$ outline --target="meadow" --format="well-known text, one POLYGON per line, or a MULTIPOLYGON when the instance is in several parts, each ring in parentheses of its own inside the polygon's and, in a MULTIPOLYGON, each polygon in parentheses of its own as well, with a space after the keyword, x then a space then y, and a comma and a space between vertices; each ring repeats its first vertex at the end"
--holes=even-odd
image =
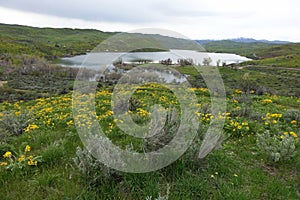
MULTIPOLYGON (((299 149, 300 113, 299 109, 300 99, 294 96, 288 97, 267 94, 257 95, 251 90, 249 94, 239 89, 233 90, 231 94, 227 95, 227 112, 214 117, 210 110, 210 95, 207 88, 189 88, 197 95, 199 112, 195 113, 200 123, 198 134, 188 151, 178 160, 172 164, 160 170, 143 174, 125 173, 110 169, 98 162, 84 149, 77 132, 72 115, 72 93, 29 101, 6 102, 0 103, 1 117, 0 169, 1 183, 0 191, 3 199, 82 199, 215 199, 298 199, 300 190, 300 156, 299 149), (224 131, 225 140, 220 148, 212 152, 205 159, 197 159, 197 153, 206 129, 214 118, 225 118, 224 131)), ((131 144, 138 152, 148 146, 144 141, 135 139, 122 132, 116 125, 110 103, 113 86, 105 86, 98 89, 94 95, 96 108, 96 120, 100 123, 107 137, 115 143, 124 148, 131 144)), ((138 88, 132 97, 131 106, 128 114, 138 123, 149 122, 150 106, 158 103, 168 109, 171 101, 175 108, 178 102, 174 94, 167 89, 156 84, 148 84, 138 88)))
MULTIPOLYGON (((155 137, 147 140, 139 139, 129 135, 117 125, 123 122, 115 118, 111 105, 111 98, 116 85, 109 83, 98 83, 96 93, 80 93, 78 97, 88 100, 82 105, 87 105, 90 99, 95 99, 95 111, 88 110, 83 107, 77 115, 73 116, 73 96, 77 93, 72 89, 79 69, 65 68, 53 64, 57 58, 87 53, 101 42, 114 34, 93 30, 37 28, 13 25, 0 24, 0 183, 0 199, 180 199, 300 199, 300 131, 299 44, 287 44, 241 43, 226 41, 205 44, 204 47, 210 52, 228 52, 251 57, 255 60, 237 65, 218 68, 225 85, 227 112, 213 114, 211 106, 211 95, 201 74, 192 66, 168 66, 187 76, 191 85, 188 91, 196 95, 198 101, 193 105, 198 109, 193 115, 199 122, 198 131, 191 145, 184 155, 167 167, 149 173, 125 173, 108 167, 97 160, 84 146, 78 133, 78 129, 88 129, 92 123, 99 123, 106 137, 120 148, 133 150, 137 152, 149 152, 160 148, 172 139, 180 124, 180 118, 184 113, 175 94, 167 88, 154 83, 144 84, 137 88, 129 100, 119 105, 121 109, 128 109, 126 114, 132 118, 135 123, 142 125, 149 123, 152 114, 151 106, 159 104, 167 117, 164 129, 155 137), (205 133, 216 120, 225 120, 222 132, 223 142, 203 159, 198 158, 199 149, 205 137, 205 133), (94 116, 90 122, 90 116, 94 116)), ((173 41, 160 38, 155 41, 146 40, 148 45, 154 42, 158 48, 162 40, 172 47, 173 41)), ((89 75, 95 72, 87 71, 89 75)))

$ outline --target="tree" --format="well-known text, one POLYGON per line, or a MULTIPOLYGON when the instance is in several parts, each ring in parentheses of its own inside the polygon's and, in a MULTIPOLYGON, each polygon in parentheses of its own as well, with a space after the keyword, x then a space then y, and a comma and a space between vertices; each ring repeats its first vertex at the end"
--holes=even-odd
POLYGON ((185 59, 178 59, 178 61, 177 61, 180 66, 194 65, 192 64, 194 64, 193 59, 189 58, 185 59))
POLYGON ((162 60, 161 59, 160 64, 167 65, 172 65, 172 61, 169 57, 167 60, 162 60))

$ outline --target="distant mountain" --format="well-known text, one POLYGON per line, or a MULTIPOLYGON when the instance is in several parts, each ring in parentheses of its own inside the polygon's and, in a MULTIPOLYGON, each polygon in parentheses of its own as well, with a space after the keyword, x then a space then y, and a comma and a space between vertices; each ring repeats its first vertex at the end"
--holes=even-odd
MULTIPOLYGON (((273 40, 275 41, 263 40, 258 40, 251 38, 244 38, 242 37, 240 38, 226 39, 226 41, 231 41, 241 43, 258 43, 275 44, 288 44, 292 42, 287 41, 273 40)), ((213 40, 207 39, 205 40, 196 40, 197 42, 201 44, 205 44, 213 42, 225 41, 223 40, 213 40)))
POLYGON ((259 42, 273 44, 287 44, 292 42, 287 41, 273 40, 275 41, 264 40, 266 39, 262 40, 258 40, 250 38, 244 38, 240 37, 242 38, 228 39, 231 41, 245 43, 255 43, 259 42))
POLYGON ((223 41, 221 40, 212 40, 209 39, 205 40, 194 40, 200 44, 205 44, 213 42, 223 41))

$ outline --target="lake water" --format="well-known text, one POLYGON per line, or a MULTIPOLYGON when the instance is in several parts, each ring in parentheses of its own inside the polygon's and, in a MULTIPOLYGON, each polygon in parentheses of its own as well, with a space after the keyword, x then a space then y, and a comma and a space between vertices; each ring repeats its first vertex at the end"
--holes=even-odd
POLYGON ((190 50, 171 50, 167 52, 136 52, 132 53, 112 52, 105 52, 89 53, 85 55, 73 56, 75 57, 62 58, 60 63, 64 66, 77 67, 84 67, 93 69, 97 69, 104 68, 113 63, 113 61, 120 59, 124 62, 131 63, 129 62, 134 62, 138 60, 150 60, 155 63, 157 63, 162 60, 171 59, 173 63, 177 63, 178 59, 184 59, 191 58, 195 64, 203 65, 203 59, 210 57, 212 61, 210 65, 216 66, 218 61, 220 61, 220 66, 223 63, 230 64, 234 63, 238 63, 246 61, 251 60, 251 59, 241 56, 235 54, 221 53, 214 53, 198 52, 190 50))

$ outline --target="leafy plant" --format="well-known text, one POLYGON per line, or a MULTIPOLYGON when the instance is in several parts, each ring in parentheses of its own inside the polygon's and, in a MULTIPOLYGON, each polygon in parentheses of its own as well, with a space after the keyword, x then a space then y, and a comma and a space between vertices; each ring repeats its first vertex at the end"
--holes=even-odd
POLYGON ((286 160, 290 160, 295 154, 295 139, 294 137, 289 135, 290 134, 282 135, 276 134, 271 134, 269 130, 265 130, 262 134, 258 134, 257 139, 257 145, 263 153, 264 153, 268 160, 270 160, 274 162, 277 162, 286 160))
POLYGON ((300 121, 300 112, 297 110, 289 110, 283 115, 283 119, 289 122, 293 120, 300 121))
POLYGON ((93 157, 91 153, 86 149, 83 149, 79 147, 78 146, 76 152, 76 156, 73 160, 82 177, 88 185, 92 188, 94 188, 101 185, 105 185, 106 182, 119 179, 121 178, 120 174, 118 174, 116 170, 112 170, 114 169, 108 167, 93 157))
POLYGON ((27 144, 24 150, 24 151, 18 154, 15 154, 10 151, 6 151, 2 156, 4 159, 4 161, 0 162, 0 170, 3 169, 13 171, 18 169, 22 169, 28 166, 37 166, 39 162, 43 161, 41 156, 35 156, 29 153, 31 151, 31 147, 28 145, 27 144))
POLYGON ((0 130, 2 129, 12 135, 16 135, 15 136, 22 134, 22 133, 29 123, 31 121, 32 117, 30 114, 30 113, 23 111, 25 112, 5 112, 1 115, 3 115, 0 119, 0 130))

